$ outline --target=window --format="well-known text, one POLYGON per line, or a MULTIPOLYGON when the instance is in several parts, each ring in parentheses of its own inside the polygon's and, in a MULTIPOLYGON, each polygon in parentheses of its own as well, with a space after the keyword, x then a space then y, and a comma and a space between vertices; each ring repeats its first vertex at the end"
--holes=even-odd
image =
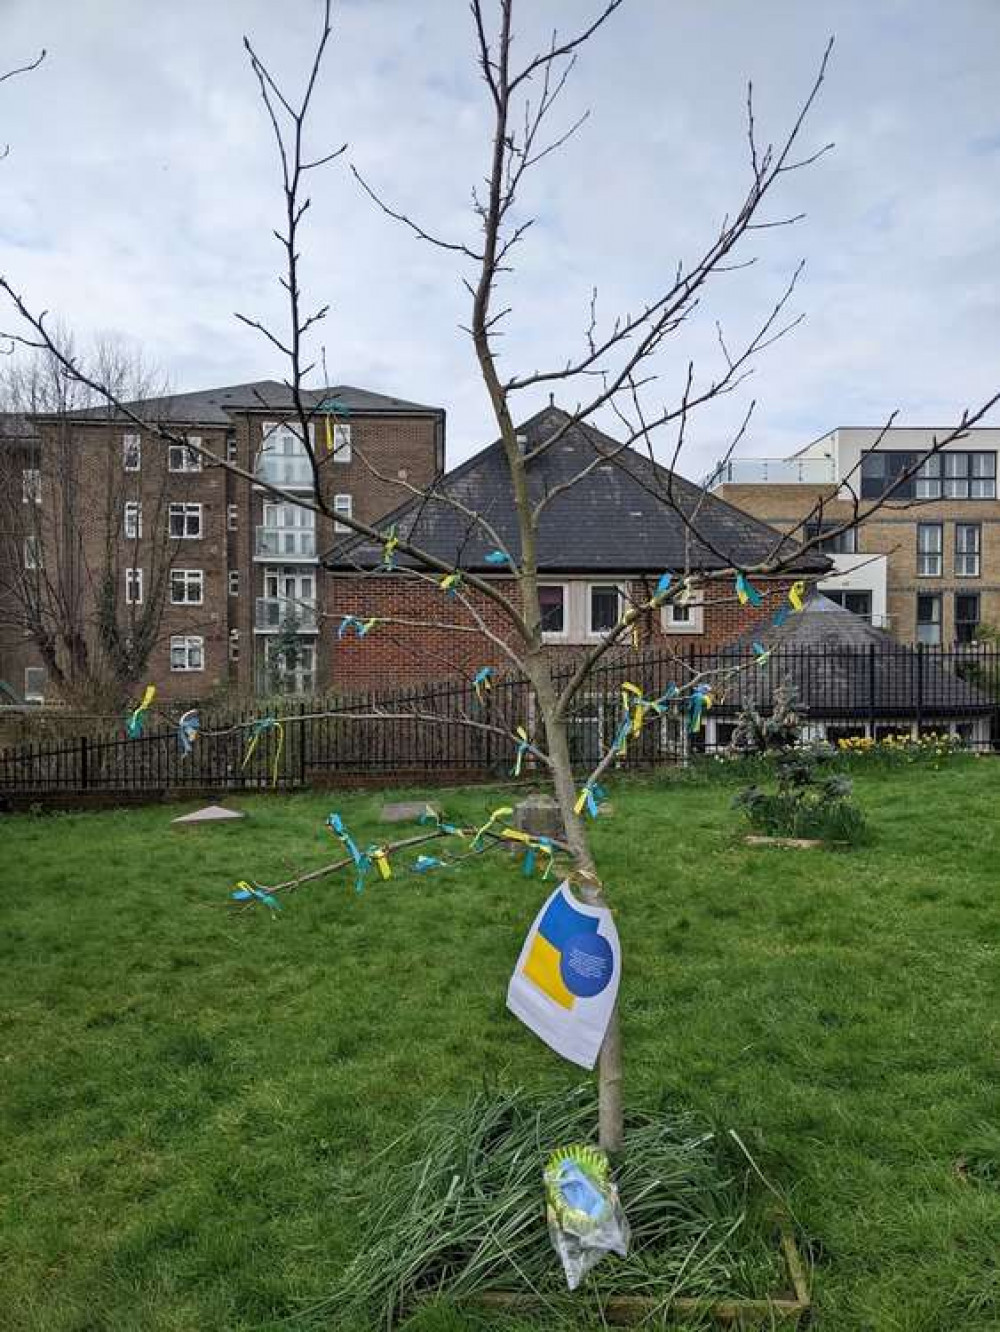
POLYGON ((237 447, 237 440, 234 434, 229 434, 226 439, 226 458, 228 462, 237 462, 238 454, 237 447))
POLYGON ((204 639, 200 636, 170 636, 170 671, 200 671, 204 669, 204 639))
POLYGON ((24 537, 24 568, 31 570, 37 570, 43 568, 41 546, 39 537, 35 533, 24 537))
POLYGON ((831 601, 854 614, 858 615, 870 622, 872 617, 872 595, 871 591, 831 589, 820 588, 820 593, 831 601))
POLYGON ((541 627, 543 635, 564 636, 567 630, 566 617, 566 589, 564 585, 556 584, 544 584, 539 586, 539 600, 541 615, 541 627))
MULTIPOLYGON (((817 551, 833 554, 852 554, 857 553, 857 531, 854 527, 833 536, 821 539, 816 546, 817 551)), ((836 521, 820 522, 813 521, 805 525, 805 535, 808 540, 825 532, 840 525, 836 521)))
POLYGON ((229 572, 228 579, 228 596, 235 597, 239 595, 240 587, 240 572, 237 570, 229 572))
POLYGON ((589 633, 594 634, 603 634, 613 629, 619 620, 621 595, 618 586, 611 584, 597 584, 589 586, 589 633))
POLYGON ((941 639, 941 596, 934 594, 917 594, 917 641, 922 644, 931 645, 940 645, 941 639))
POLYGON ((981 572, 981 524, 959 524, 955 528, 955 577, 979 577, 981 572))
MULTIPOLYGON (((262 443, 255 471, 259 478, 273 484, 311 489, 314 481, 313 468, 309 453, 295 426, 283 423, 264 422, 262 426, 262 443)), ((314 443, 314 426, 310 422, 309 431, 310 446, 314 443)))
MULTIPOLYGON (((914 475, 901 482, 892 495, 892 499, 992 499, 996 497, 996 453, 992 451, 949 451, 926 458, 914 475)), ((920 451, 877 450, 863 454, 861 462, 861 498, 878 498, 902 475, 917 464, 922 455, 920 451)))
POLYGON ((231 629, 229 633, 229 649, 228 654, 230 662, 238 662, 240 654, 240 637, 238 629, 231 629))
POLYGON ((229 504, 227 507, 227 528, 230 532, 238 530, 239 508, 237 504, 229 504))
POLYGON ((127 539, 139 539, 142 535, 142 507, 140 501, 127 501, 124 506, 124 534, 127 539))
MULTIPOLYGON (((202 456, 187 444, 170 444, 168 451, 168 468, 170 472, 200 472, 202 468, 202 456)), ((201 443, 201 437, 188 436, 190 443, 200 447, 201 443)))
MULTIPOLYGON (((352 496, 349 494, 336 494, 334 497, 334 512, 348 517, 352 517, 352 496)), ((349 532, 352 530, 348 524, 334 520, 334 532, 349 532)))
POLYGON ((703 610, 700 593, 694 592, 686 605, 675 602, 664 605, 661 611, 661 626, 664 633, 669 635, 684 634, 699 634, 703 632, 703 610))
POLYGON ((172 503, 169 505, 168 522, 169 535, 174 538, 187 539, 200 538, 202 534, 202 504, 172 503))
POLYGON ((942 572, 943 525, 939 523, 919 523, 917 527, 917 575, 921 577, 940 577, 942 572))
POLYGON ((351 425, 346 424, 335 424, 333 428, 333 462, 338 463, 350 463, 352 455, 351 425))
POLYGON ((46 680, 46 672, 44 667, 24 667, 24 702, 40 704, 44 703, 44 691, 46 680))
POLYGON ((41 471, 37 468, 25 468, 22 472, 22 503, 27 504, 32 503, 37 505, 41 503, 41 471))
POLYGON ((955 639, 957 643, 969 643, 975 640, 977 627, 980 621, 980 597, 978 593, 955 593, 955 639))
POLYGON ((126 568, 125 573, 125 598, 126 604, 141 604, 143 600, 143 570, 136 568, 126 568))
POLYGON ((139 472, 141 465, 141 440, 139 434, 128 433, 123 436, 123 467, 125 471, 139 472))
POLYGON ((199 569, 172 569, 170 573, 170 598, 171 604, 180 605, 201 605, 203 601, 203 571, 199 569))

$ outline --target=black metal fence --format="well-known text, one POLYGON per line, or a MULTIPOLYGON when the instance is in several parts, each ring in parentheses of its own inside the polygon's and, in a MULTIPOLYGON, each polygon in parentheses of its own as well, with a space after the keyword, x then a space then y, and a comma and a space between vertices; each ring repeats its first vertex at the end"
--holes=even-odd
MULTIPOLYGON (((202 713, 203 732, 184 756, 174 727, 160 727, 135 740, 121 735, 88 736, 56 743, 22 744, 0 751, 0 795, 94 792, 133 793, 184 790, 290 789, 321 779, 379 781, 500 776, 513 771, 518 726, 535 735, 536 721, 530 687, 521 678, 499 678, 480 699, 471 683, 449 683, 404 691, 288 701, 274 725, 260 732, 252 753, 247 753, 259 712, 215 717, 202 713)), ((571 752, 575 765, 588 770, 611 744, 623 714, 622 685, 632 683, 650 700, 664 700, 672 684, 682 688, 700 680, 712 686, 712 702, 699 729, 692 734, 684 701, 665 706, 631 743, 619 762, 628 768, 674 762, 692 751, 727 748, 739 712, 747 702, 769 712, 778 688, 793 687, 807 732, 817 738, 948 731, 975 749, 1000 748, 1000 648, 986 646, 953 650, 882 645, 859 648, 834 647, 783 648, 760 660, 751 652, 698 652, 634 655, 596 668, 574 700, 570 717, 571 752)))

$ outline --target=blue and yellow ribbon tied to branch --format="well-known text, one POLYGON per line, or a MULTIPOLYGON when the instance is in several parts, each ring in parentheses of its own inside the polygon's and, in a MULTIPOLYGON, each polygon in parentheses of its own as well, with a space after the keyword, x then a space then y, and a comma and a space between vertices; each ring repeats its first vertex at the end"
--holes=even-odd
POLYGON ((355 870, 355 891, 360 894, 364 887, 366 874, 372 868, 372 862, 368 855, 360 850, 347 830, 339 813, 334 812, 329 815, 326 821, 328 828, 341 842, 354 862, 355 870))
POLYGON ((493 668, 486 666, 479 669, 473 679, 473 685, 478 703, 482 707, 485 702, 485 696, 492 688, 493 668))
POLYGON ((425 873, 433 869, 443 867, 445 862, 436 857, 421 854, 417 856, 412 868, 414 873, 425 873))
POLYGON ((428 805, 418 821, 421 825, 433 824, 439 832, 449 835, 456 835, 464 839, 467 835, 462 828, 455 824, 444 820, 437 811, 428 805))
POLYGON ((524 726, 517 726, 515 732, 518 740, 514 765, 512 775, 516 778, 521 776, 525 756, 532 750, 530 738, 524 726))
POLYGON ((459 571, 454 571, 442 576, 438 583, 439 588, 447 594, 450 598, 454 598, 457 594, 462 582, 462 575, 459 571))
POLYGON ((771 654, 771 649, 767 648, 760 641, 754 640, 751 645, 757 665, 761 666, 766 663, 771 654))
POLYGON ((248 902, 256 900, 267 906, 272 911, 281 911, 281 906, 277 899, 249 881, 243 880, 238 882, 236 889, 231 892, 232 899, 239 902, 248 902))
POLYGON ((126 728, 129 738, 138 739, 143 735, 146 714, 150 708, 156 696, 156 687, 153 683, 146 687, 141 701, 131 714, 126 723, 126 728))
POLYGON ((508 565, 513 568, 513 561, 510 555, 499 549, 493 549, 485 555, 484 562, 489 565, 496 566, 508 565))
POLYGON ((672 574, 669 572, 664 572, 660 577, 658 581, 650 604, 655 607, 660 605, 666 598, 669 593, 672 582, 672 574))
POLYGON ((574 807, 574 811, 579 817, 585 810, 590 817, 595 819, 598 815, 599 805, 605 798, 606 793, 602 787, 595 783, 587 782, 581 790, 574 807))
POLYGON ((554 851, 552 839, 545 837, 535 837, 530 834, 515 828, 504 828, 499 835, 504 839, 524 845, 523 872, 525 877, 533 877, 539 851, 548 858, 548 863, 542 878, 547 878, 551 870, 554 851))
POLYGON ((396 566, 395 552, 399 544, 396 525, 394 523, 388 530, 383 540, 382 563, 383 569, 390 571, 394 570, 396 566))
POLYGON ((178 722, 178 743, 182 758, 186 758, 192 751, 194 741, 200 732, 200 717, 198 709, 190 709, 181 716, 178 722))
POLYGON ((379 622, 378 617, 369 617, 366 621, 355 615, 345 615, 342 620, 337 632, 338 640, 342 640, 347 632, 353 629, 359 639, 365 637, 379 622))
POLYGON ((695 734, 701 730, 704 722, 704 712, 711 708, 713 700, 711 690, 708 685, 698 685, 693 692, 689 700, 688 711, 688 729, 691 734, 695 734))
POLYGON ((792 607, 793 611, 797 613, 803 610, 806 585, 803 580, 798 580, 794 582, 789 590, 788 599, 792 607))
POLYGON ((272 786, 277 786, 278 774, 284 739, 284 730, 282 722, 273 716, 269 716, 254 722, 248 741, 241 766, 241 770, 246 768, 254 754, 264 734, 273 729, 277 735, 277 741, 272 762, 272 786))
POLYGON ((503 819, 509 818, 513 813, 513 807, 504 806, 494 810, 487 821, 476 831, 472 844, 472 850, 478 851, 482 849, 482 839, 493 830, 494 825, 503 819))
POLYGON ((369 862, 374 864, 383 880, 389 880, 392 876, 392 870, 387 851, 383 846, 368 846, 366 854, 369 862))
POLYGON ((748 604, 758 608, 762 603, 763 597, 760 591, 751 584, 744 573, 738 572, 735 578, 736 595, 740 605, 744 606, 748 604))

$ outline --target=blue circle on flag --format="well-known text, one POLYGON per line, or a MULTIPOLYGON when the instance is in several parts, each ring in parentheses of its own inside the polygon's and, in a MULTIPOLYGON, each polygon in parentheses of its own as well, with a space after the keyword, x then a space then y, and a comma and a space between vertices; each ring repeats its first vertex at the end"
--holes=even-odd
POLYGON ((564 985, 576 997, 593 997, 605 989, 612 978, 614 963, 614 955, 609 941, 603 936, 594 932, 586 932, 573 935, 564 942, 561 952, 560 972, 564 985))

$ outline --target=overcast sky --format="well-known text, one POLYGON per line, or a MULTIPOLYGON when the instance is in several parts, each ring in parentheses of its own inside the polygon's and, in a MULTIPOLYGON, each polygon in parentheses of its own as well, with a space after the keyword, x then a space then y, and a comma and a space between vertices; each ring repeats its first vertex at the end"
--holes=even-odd
MULTIPOLYGON (((538 218, 503 296, 513 305, 503 366, 523 371, 561 361, 581 346, 591 286, 597 283, 603 313, 634 307, 707 240, 746 189, 745 84, 754 79, 759 136, 778 135, 811 83, 828 35, 837 36, 831 69, 804 143, 836 142, 835 152, 789 181, 768 215, 806 211, 804 223, 755 238, 756 267, 719 278, 695 324, 669 347, 659 366, 664 399, 692 354, 705 377, 718 370, 714 320, 735 344, 767 311, 800 258, 807 262, 793 306, 807 318, 790 338, 767 352, 741 394, 696 420, 681 470, 698 476, 719 453, 752 395, 759 405, 743 454, 782 455, 838 424, 876 424, 897 407, 904 424, 943 424, 1000 386, 1000 5, 994 0, 753 0, 630 0, 582 54, 563 106, 561 125, 589 106, 592 118, 572 143, 538 170, 522 208, 538 218)), ((10 143, 0 213, 0 268, 36 307, 47 307, 81 336, 115 331, 141 344, 179 391, 284 374, 265 342, 232 318, 234 309, 280 323, 279 250, 270 233, 281 207, 272 142, 240 44, 246 31, 285 77, 301 75, 317 31, 319 0, 44 0, 0 0, 5 67, 48 47, 48 58, 35 74, 0 85, 0 139, 10 143)), ((450 237, 476 240, 468 198, 487 161, 489 124, 465 0, 341 0, 312 127, 316 152, 347 140, 350 159, 396 204, 450 237)), ((454 257, 426 247, 372 209, 341 160, 316 181, 303 252, 307 298, 333 307, 322 332, 331 379, 446 407, 450 462, 466 456, 495 435, 467 335, 468 301, 454 257)), ((598 8, 598 0, 521 0, 523 49, 547 26, 565 31, 598 8)), ((548 398, 524 398, 522 418, 548 398)))

